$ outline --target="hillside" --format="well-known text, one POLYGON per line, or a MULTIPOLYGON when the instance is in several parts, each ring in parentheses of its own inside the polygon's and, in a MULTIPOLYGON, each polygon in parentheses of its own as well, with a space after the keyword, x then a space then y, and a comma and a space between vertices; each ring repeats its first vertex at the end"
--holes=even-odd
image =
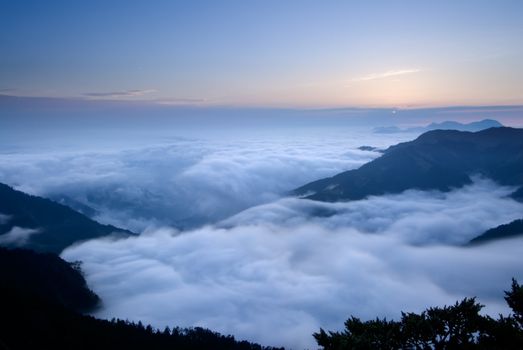
POLYGON ((0 248, 0 284, 5 288, 43 298, 58 305, 77 311, 89 311, 97 307, 100 301, 99 297, 88 288, 85 280, 79 269, 79 266, 69 264, 56 255, 49 253, 39 253, 29 250, 0 248))
POLYGON ((523 219, 518 219, 506 224, 501 225, 490 229, 485 232, 479 236, 475 238, 470 241, 470 245, 474 245, 486 243, 490 241, 506 238, 510 238, 523 235, 523 219))
POLYGON ((423 134, 413 141, 398 144, 387 149, 384 155, 354 170, 347 171, 334 176, 309 183, 293 191, 296 195, 315 200, 324 201, 357 200, 372 195, 381 195, 389 193, 398 193, 410 189, 447 191, 453 188, 458 188, 472 182, 471 176, 480 175, 491 179, 502 185, 523 186, 523 129, 504 128, 492 128, 474 133, 450 130, 435 130, 423 134))
POLYGON ((37 251, 59 253, 65 248, 73 243, 89 239, 98 238, 116 233, 126 235, 134 233, 109 225, 103 225, 68 207, 48 199, 30 195, 16 190, 4 184, 0 184, 0 244, 6 246, 15 246, 33 249, 37 251))
POLYGON ((246 341, 237 341, 231 336, 226 336, 201 328, 182 329, 176 328, 158 331, 149 326, 121 320, 106 321, 83 315, 79 311, 89 311, 99 303, 99 298, 88 287, 80 271, 54 254, 45 254, 19 249, 11 250, 0 247, 0 349, 180 349, 189 349, 272 350, 246 341))

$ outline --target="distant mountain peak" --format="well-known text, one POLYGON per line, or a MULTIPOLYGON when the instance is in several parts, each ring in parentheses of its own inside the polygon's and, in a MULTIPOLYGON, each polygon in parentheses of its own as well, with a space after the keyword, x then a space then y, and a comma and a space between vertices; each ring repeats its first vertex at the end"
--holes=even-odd
POLYGON ((374 133, 392 133, 415 132, 425 132, 438 129, 443 130, 450 130, 467 131, 474 132, 484 130, 490 128, 494 128, 503 127, 503 124, 493 119, 483 119, 483 120, 467 123, 463 123, 455 121, 434 122, 424 127, 417 127, 407 128, 403 129, 396 126, 378 127, 374 129, 374 133))
POLYGON ((501 123, 495 120, 491 119, 483 119, 483 120, 467 123, 462 123, 454 121, 446 121, 438 123, 432 123, 426 127, 429 129, 457 130, 466 131, 478 131, 494 127, 504 127, 501 123))
POLYGON ((370 195, 381 195, 391 193, 399 193, 409 189, 448 191, 453 188, 458 188, 471 183, 471 175, 480 175, 491 179, 500 184, 518 187, 523 186, 523 129, 502 127, 473 132, 450 130, 434 130, 426 132, 413 141, 401 143, 388 148, 384 155, 354 170, 347 171, 329 178, 317 180, 294 190, 294 194, 314 200, 327 201, 353 200, 362 199, 370 195))

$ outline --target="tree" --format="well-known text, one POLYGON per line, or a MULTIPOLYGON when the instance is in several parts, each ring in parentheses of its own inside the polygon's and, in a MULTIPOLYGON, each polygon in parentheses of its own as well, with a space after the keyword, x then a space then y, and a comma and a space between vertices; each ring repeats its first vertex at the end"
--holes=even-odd
POLYGON ((505 299, 507 303, 513 312, 513 316, 518 323, 520 328, 523 328, 523 286, 518 284, 518 282, 513 278, 512 280, 511 291, 505 291, 505 299))
POLYGON ((355 317, 350 317, 345 323, 345 329, 341 332, 327 332, 321 328, 314 336, 318 344, 327 350, 354 349, 420 349, 523 349, 523 287, 513 278, 510 291, 505 292, 505 300, 514 313, 508 316, 500 315, 498 319, 480 315, 483 305, 479 304, 475 298, 466 298, 450 306, 438 307, 431 307, 419 314, 413 313, 402 313, 401 321, 391 321, 377 319, 368 321, 363 321, 355 317))

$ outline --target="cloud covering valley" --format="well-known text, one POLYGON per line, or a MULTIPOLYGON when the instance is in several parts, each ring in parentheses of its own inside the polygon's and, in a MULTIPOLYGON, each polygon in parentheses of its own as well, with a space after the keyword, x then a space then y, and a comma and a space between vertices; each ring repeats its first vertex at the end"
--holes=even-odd
POLYGON ((324 203, 288 198, 249 209, 220 223, 185 232, 166 228, 147 231, 138 237, 121 240, 95 240, 65 250, 63 257, 68 260, 82 260, 88 281, 104 300, 105 306, 96 316, 126 318, 148 322, 160 328, 166 325, 202 326, 268 345, 283 345, 293 348, 314 347, 311 333, 321 328, 339 329, 347 317, 352 314, 365 318, 384 317, 399 317, 399 311, 419 311, 428 306, 448 304, 466 296, 478 296, 481 303, 487 304, 487 311, 494 314, 506 311, 501 295, 512 277, 522 278, 520 255, 523 244, 522 240, 504 241, 473 248, 460 246, 483 230, 517 218, 523 210, 523 205, 506 197, 512 189, 499 187, 487 180, 477 180, 474 185, 445 194, 408 191, 399 195, 376 197, 349 203, 324 203))
POLYGON ((379 156, 377 152, 357 150, 358 146, 367 145, 383 148, 412 138, 416 135, 385 135, 331 130, 325 133, 304 135, 297 131, 295 137, 236 135, 231 138, 192 139, 175 137, 147 140, 119 147, 84 147, 86 141, 71 149, 7 148, 0 155, 0 181, 32 194, 50 197, 82 210, 97 220, 141 232, 136 238, 92 240, 66 249, 62 255, 67 260, 82 260, 87 282, 105 303, 95 316, 128 318, 157 326, 201 326, 263 344, 299 349, 315 347, 311 334, 320 328, 339 329, 350 314, 365 318, 398 317, 400 311, 420 311, 428 306, 452 303, 461 297, 477 295, 489 313, 506 312, 502 296, 512 277, 523 279, 520 255, 523 245, 520 239, 502 241, 478 247, 463 247, 465 243, 487 229, 521 217, 523 205, 508 197, 514 188, 501 187, 487 179, 477 177, 472 185, 446 193, 410 190, 400 194, 370 197, 364 200, 342 203, 325 203, 287 197, 288 191, 310 181, 355 168, 379 156))

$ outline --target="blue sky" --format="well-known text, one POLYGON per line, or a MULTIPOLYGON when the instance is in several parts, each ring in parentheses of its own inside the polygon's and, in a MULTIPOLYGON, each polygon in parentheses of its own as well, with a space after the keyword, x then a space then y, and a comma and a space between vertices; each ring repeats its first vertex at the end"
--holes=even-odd
POLYGON ((423 106, 513 104, 523 104, 523 1, 201 1, 10 1, 0 0, 0 93, 27 96, 68 97, 92 99, 147 100, 155 103, 211 105, 310 107, 364 106, 423 106))

